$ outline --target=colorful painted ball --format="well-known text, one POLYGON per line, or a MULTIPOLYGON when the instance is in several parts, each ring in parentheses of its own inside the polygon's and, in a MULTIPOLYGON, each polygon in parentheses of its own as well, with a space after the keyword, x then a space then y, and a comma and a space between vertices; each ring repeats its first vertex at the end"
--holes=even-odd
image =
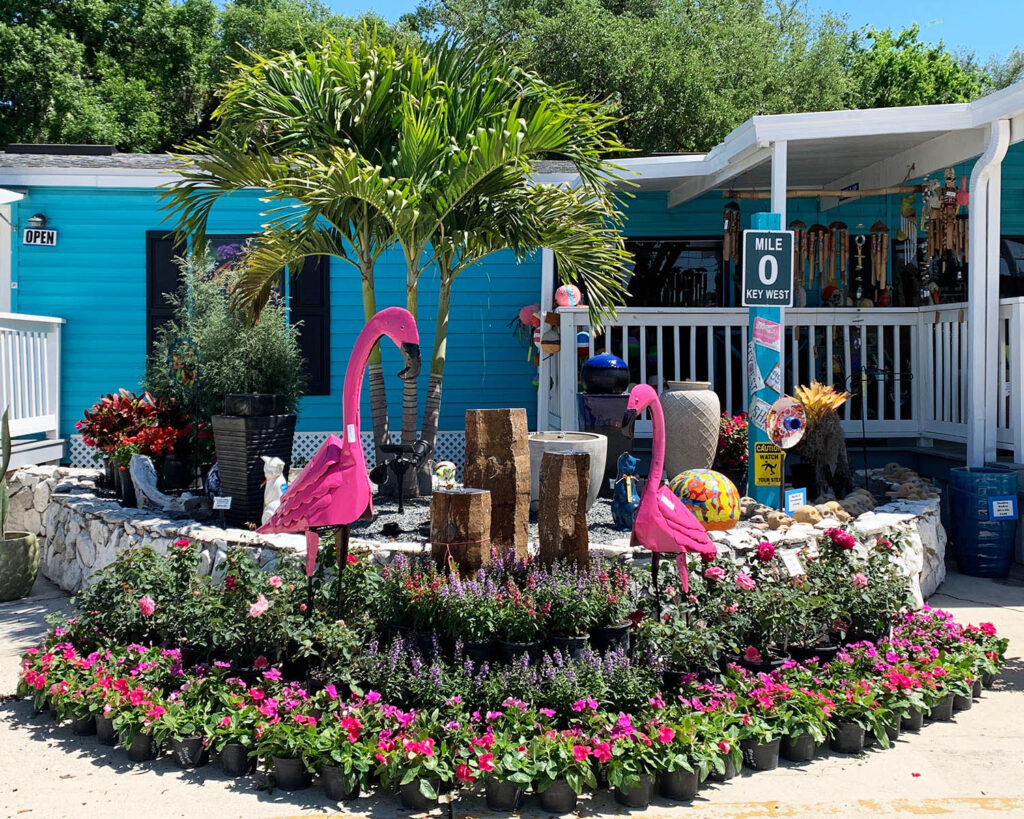
POLYGON ((541 304, 535 303, 522 307, 519 313, 519 320, 522 324, 533 327, 539 327, 541 322, 539 315, 541 308, 541 304))
POLYGON ((456 474, 456 467, 454 463, 450 461, 440 461, 435 465, 434 475, 442 485, 450 485, 455 482, 456 474))
POLYGON ((728 530, 736 524, 740 516, 740 502, 739 493, 735 485, 723 474, 708 469, 693 469, 680 473, 670 483, 670 489, 690 510, 707 530, 728 530))
POLYGON ((571 285, 564 285, 558 288, 555 293, 555 298, 556 304, 560 307, 576 307, 581 306, 582 295, 578 287, 570 284, 571 285))

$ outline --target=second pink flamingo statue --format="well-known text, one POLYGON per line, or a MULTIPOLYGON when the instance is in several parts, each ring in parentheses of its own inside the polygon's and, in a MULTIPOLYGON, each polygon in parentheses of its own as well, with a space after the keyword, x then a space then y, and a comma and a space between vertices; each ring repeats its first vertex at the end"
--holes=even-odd
MULTIPOLYGON (((688 592, 688 578, 685 553, 690 552, 713 556, 718 553, 704 528, 692 513, 668 487, 661 484, 664 464, 666 431, 663 411, 657 394, 653 388, 642 383, 631 390, 623 426, 627 426, 637 415, 646 409, 650 409, 653 431, 651 466, 636 515, 632 535, 632 545, 641 545, 653 552, 652 565, 656 596, 658 579, 658 558, 660 553, 674 554, 684 590, 688 592)), ((677 434, 686 434, 686 430, 679 430, 677 434)))
MULTIPOLYGON (((357 338, 346 373, 343 390, 343 439, 331 435, 282 495, 280 505, 268 522, 256 530, 262 533, 306 532, 306 569, 310 592, 319 545, 319 537, 314 527, 334 527, 340 572, 347 558, 350 524, 373 514, 371 488, 361 441, 359 412, 362 383, 371 350, 381 337, 390 338, 402 351, 407 366, 398 376, 407 380, 416 378, 420 369, 419 335, 414 317, 406 309, 391 307, 378 312, 366 325, 357 338)), ((307 613, 312 612, 312 600, 307 602, 307 613)))

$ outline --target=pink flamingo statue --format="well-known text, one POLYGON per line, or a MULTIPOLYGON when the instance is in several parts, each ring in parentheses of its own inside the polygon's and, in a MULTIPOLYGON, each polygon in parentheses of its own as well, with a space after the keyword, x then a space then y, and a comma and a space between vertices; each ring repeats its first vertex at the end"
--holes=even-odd
POLYGON ((359 410, 362 383, 371 350, 381 337, 389 337, 402 351, 407 366, 398 375, 406 380, 416 379, 420 369, 419 335, 414 317, 406 309, 391 307, 378 312, 366 325, 357 338, 346 373, 343 391, 343 440, 331 434, 294 481, 290 482, 277 509, 268 522, 257 529, 260 533, 306 532, 307 617, 312 609, 312 581, 319 545, 319 536, 314 527, 334 527, 338 561, 340 600, 340 574, 347 559, 350 525, 357 520, 373 518, 371 488, 361 443, 359 410))
POLYGON ((714 557, 718 552, 704 528, 692 513, 668 487, 662 485, 666 434, 664 417, 658 396, 653 388, 641 383, 631 390, 623 425, 627 427, 645 408, 650 410, 653 428, 652 457, 648 480, 644 488, 635 518, 631 541, 632 545, 642 545, 652 552, 652 572, 659 617, 661 608, 658 602, 658 565, 661 552, 674 554, 684 591, 689 591, 685 552, 694 552, 714 557))

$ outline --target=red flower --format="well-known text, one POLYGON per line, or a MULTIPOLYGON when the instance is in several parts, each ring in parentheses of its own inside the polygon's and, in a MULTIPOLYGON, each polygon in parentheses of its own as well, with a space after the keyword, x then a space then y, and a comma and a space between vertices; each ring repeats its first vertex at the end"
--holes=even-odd
POLYGON ((576 761, 580 762, 586 760, 591 755, 592 751, 589 746, 577 744, 573 746, 573 754, 576 761))
POLYGON ((346 555, 346 564, 351 565, 357 564, 358 560, 355 555, 351 554, 346 555))
POLYGON ((482 771, 489 772, 493 771, 495 767, 494 762, 494 755, 490 753, 486 753, 479 756, 477 761, 479 769, 482 771))
POLYGON ((600 742, 594 744, 592 751, 595 758, 602 763, 607 763, 611 758, 611 746, 609 742, 600 742))
POLYGON ((455 774, 456 778, 461 782, 468 784, 474 782, 474 777, 471 768, 463 762, 457 766, 455 774))

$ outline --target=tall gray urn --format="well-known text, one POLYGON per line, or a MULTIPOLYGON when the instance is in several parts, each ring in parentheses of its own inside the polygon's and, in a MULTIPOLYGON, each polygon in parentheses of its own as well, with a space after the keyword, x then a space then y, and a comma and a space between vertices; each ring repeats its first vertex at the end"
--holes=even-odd
POLYGON ((710 469, 714 460, 719 436, 721 407, 718 395, 710 389, 710 382, 686 381, 668 381, 668 389, 660 396, 665 417, 666 455, 664 477, 670 481, 681 472, 692 469, 710 469))

